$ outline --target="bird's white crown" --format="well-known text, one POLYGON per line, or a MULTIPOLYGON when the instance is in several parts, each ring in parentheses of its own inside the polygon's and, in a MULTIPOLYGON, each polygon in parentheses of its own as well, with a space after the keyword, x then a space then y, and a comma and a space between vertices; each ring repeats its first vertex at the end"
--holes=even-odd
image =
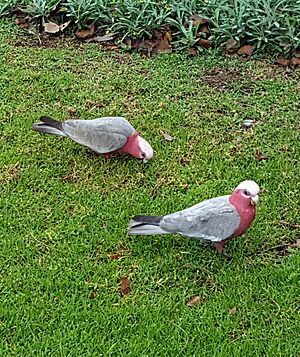
POLYGON ((259 194, 260 190, 260 189, 256 182, 251 180, 246 180, 242 182, 235 188, 243 190, 244 189, 248 191, 253 197, 259 194))

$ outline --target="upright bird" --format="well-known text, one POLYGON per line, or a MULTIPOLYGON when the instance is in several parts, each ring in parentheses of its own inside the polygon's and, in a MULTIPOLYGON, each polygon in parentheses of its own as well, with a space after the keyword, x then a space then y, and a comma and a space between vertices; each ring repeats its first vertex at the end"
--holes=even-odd
POLYGON ((45 116, 40 116, 40 122, 32 124, 32 130, 48 134, 67 137, 78 143, 87 147, 96 153, 103 154, 105 158, 110 158, 114 153, 123 154, 121 153, 129 154, 145 163, 151 159, 153 155, 153 150, 149 143, 139 135, 132 125, 125 119, 121 117, 106 117, 89 120, 71 119, 60 122, 45 116))
POLYGON ((206 200, 191 207, 174 213, 163 216, 134 216, 128 226, 128 234, 145 235, 151 235, 172 233, 176 233, 201 240, 205 242, 213 242, 218 253, 225 256, 224 251, 224 245, 227 240, 242 235, 250 225, 255 217, 256 211, 256 205, 258 202, 260 189, 255 181, 247 180, 240 183, 234 190, 231 195, 222 196, 206 200))

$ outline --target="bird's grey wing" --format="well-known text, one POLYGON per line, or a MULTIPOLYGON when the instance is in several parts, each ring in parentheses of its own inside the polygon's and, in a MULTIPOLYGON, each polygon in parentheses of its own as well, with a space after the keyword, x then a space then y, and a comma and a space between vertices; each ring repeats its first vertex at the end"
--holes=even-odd
POLYGON ((107 118, 102 118, 91 120, 67 120, 63 122, 63 130, 66 135, 76 142, 89 148, 98 153, 108 153, 119 149, 125 145, 128 139, 136 130, 123 118, 119 117, 109 117, 107 118))
POLYGON ((160 228, 168 232, 177 233, 187 236, 216 242, 223 240, 230 237, 238 227, 240 223, 240 218, 236 210, 228 201, 229 196, 223 196, 204 201, 196 205, 181 211, 166 216, 165 215, 160 224, 160 228))

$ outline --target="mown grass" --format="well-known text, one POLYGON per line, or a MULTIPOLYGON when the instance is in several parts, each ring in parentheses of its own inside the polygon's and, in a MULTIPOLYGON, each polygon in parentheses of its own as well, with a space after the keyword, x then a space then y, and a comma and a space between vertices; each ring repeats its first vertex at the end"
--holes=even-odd
POLYGON ((300 352, 299 285, 300 251, 293 250, 288 257, 279 257, 274 248, 299 237, 299 231, 279 222, 299 220, 300 185, 299 180, 299 72, 285 71, 265 63, 229 61, 212 54, 191 59, 178 55, 168 55, 147 59, 134 55, 105 52, 95 45, 46 49, 13 46, 14 34, 7 35, 8 25, 2 23, 0 29, 0 81, 1 95, 0 110, 1 130, 0 173, 1 237, 0 241, 1 287, 0 314, 1 356, 225 356, 296 356, 300 352), (127 237, 125 228, 131 216, 138 213, 161 214, 181 209, 209 197, 229 193, 241 180, 255 179, 263 189, 256 219, 246 235, 227 244, 227 251, 234 256, 229 263, 196 241, 179 236, 127 237), (128 156, 107 160, 89 154, 83 147, 64 139, 40 135, 31 131, 31 125, 42 113, 62 120, 70 117, 70 110, 83 119, 109 115, 124 115, 155 148, 155 157, 148 165, 143 165, 128 156), (121 297, 118 291, 118 282, 121 276, 129 276, 132 290, 130 295, 121 297), (190 308, 185 303, 194 295, 204 296, 204 304, 190 308), (254 129, 244 130, 242 124, 245 118, 255 119, 254 129), (176 138, 168 143, 160 134, 161 129, 176 138), (120 251, 121 257, 113 261, 108 256, 120 251), (228 310, 235 306, 237 310, 233 316, 228 310))

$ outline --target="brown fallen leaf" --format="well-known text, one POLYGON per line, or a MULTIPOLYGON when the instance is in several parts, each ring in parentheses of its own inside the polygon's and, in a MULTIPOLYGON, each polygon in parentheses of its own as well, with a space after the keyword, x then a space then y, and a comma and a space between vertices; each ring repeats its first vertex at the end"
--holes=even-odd
POLYGON ((29 26, 24 17, 16 17, 15 20, 15 24, 24 29, 28 29, 29 27, 29 26))
POLYGON ((161 130, 160 133, 164 138, 165 140, 169 141, 173 141, 174 139, 175 138, 171 136, 167 133, 161 130))
POLYGON ((259 149, 256 149, 255 156, 256 160, 261 161, 267 160, 267 158, 262 152, 261 153, 259 149))
POLYGON ((168 41, 171 42, 172 40, 172 36, 171 32, 168 31, 163 34, 163 39, 168 41))
POLYGON ((200 47, 206 48, 206 49, 211 47, 211 42, 208 40, 200 38, 198 42, 197 41, 197 45, 202 46, 200 47))
POLYGON ((91 291, 89 295, 89 299, 94 299, 96 297, 96 293, 93 291, 91 291))
POLYGON ((84 29, 82 29, 78 30, 75 34, 76 37, 80 39, 85 39, 92 36, 94 33, 95 29, 95 25, 93 24, 91 24, 91 25, 84 29))
POLYGON ((203 18, 197 14, 194 14, 189 17, 190 22, 191 20, 192 22, 192 24, 195 25, 203 25, 207 24, 207 20, 203 18))
POLYGON ((290 62, 290 60, 289 59, 285 59, 285 58, 280 57, 276 59, 275 62, 276 63, 282 66, 289 66, 290 62))
POLYGON ((252 55, 254 49, 253 46, 249 45, 245 45, 241 47, 238 51, 239 54, 244 54, 249 57, 252 55))
POLYGON ((238 42, 234 39, 229 39, 226 43, 226 50, 227 52, 231 51, 235 51, 237 48, 237 46, 238 42))
POLYGON ((172 51, 172 49, 170 45, 168 40, 167 39, 163 39, 159 41, 155 44, 155 45, 152 50, 152 54, 154 55, 159 53, 163 54, 164 53, 171 53, 172 51))
POLYGON ((199 29, 199 32, 205 33, 209 33, 210 32, 208 27, 205 23, 204 25, 201 25, 199 29))
POLYGON ((117 253, 110 255, 108 255, 109 259, 114 260, 116 260, 120 258, 121 256, 121 255, 118 251, 117 253))
POLYGON ((59 32, 60 32, 60 26, 53 22, 48 22, 46 23, 45 23, 44 27, 44 31, 47 33, 51 34, 55 34, 59 32))
POLYGON ((193 296, 186 304, 191 307, 196 305, 203 304, 204 302, 204 298, 201 296, 193 296))
POLYGON ((120 286, 119 287, 119 291, 121 295, 122 296, 127 295, 131 293, 131 290, 128 277, 121 277, 119 282, 120 286))
POLYGON ((117 45, 107 45, 106 44, 105 49, 112 51, 116 51, 119 50, 119 46, 117 45))
POLYGON ((87 39, 86 43, 87 42, 107 42, 113 40, 115 35, 117 34, 114 33, 110 33, 102 36, 97 36, 87 39))
POLYGON ((189 48, 188 47, 187 52, 190 57, 195 57, 197 54, 197 52, 195 48, 189 48))
POLYGON ((229 309, 229 313, 232 315, 235 315, 237 311, 237 309, 235 306, 229 309))
POLYGON ((294 57, 292 59, 291 57, 290 64, 292 66, 299 66, 300 64, 300 58, 294 57))

